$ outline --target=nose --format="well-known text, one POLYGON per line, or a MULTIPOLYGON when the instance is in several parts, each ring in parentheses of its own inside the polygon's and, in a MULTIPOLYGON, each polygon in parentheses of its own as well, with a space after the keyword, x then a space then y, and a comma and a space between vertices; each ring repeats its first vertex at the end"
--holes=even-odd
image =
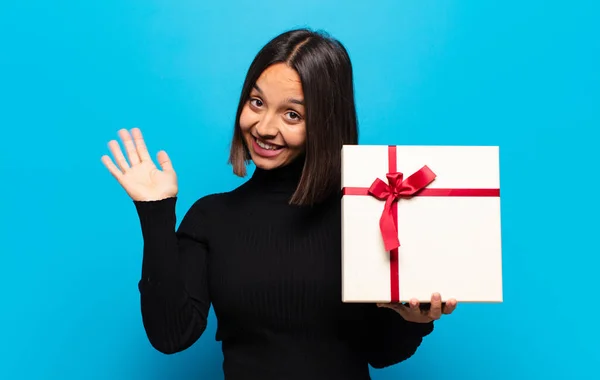
POLYGON ((273 138, 277 135, 279 130, 277 124, 276 117, 269 115, 265 115, 255 126, 256 131, 261 138, 266 139, 273 138))

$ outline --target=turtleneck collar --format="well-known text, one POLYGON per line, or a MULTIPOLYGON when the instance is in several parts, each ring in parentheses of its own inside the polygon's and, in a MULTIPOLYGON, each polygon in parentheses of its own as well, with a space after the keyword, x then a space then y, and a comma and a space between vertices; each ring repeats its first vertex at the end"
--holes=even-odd
POLYGON ((304 157, 300 157, 287 165, 280 167, 268 170, 256 167, 250 181, 253 184, 260 187, 262 191, 269 193, 282 193, 290 195, 295 191, 301 177, 304 164, 304 157))

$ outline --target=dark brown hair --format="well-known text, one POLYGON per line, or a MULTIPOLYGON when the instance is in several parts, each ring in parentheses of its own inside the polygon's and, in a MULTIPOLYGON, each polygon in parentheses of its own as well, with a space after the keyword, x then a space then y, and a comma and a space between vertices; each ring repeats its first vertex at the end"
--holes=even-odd
POLYGON ((229 160, 235 174, 239 176, 246 176, 246 166, 251 158, 239 127, 239 120, 252 88, 264 70, 273 64, 284 63, 296 70, 300 78, 303 90, 306 113, 306 134, 305 159, 302 174, 297 188, 290 200, 291 205, 310 205, 321 201, 340 190, 341 166, 341 149, 343 144, 358 144, 358 125, 354 100, 353 71, 349 55, 343 45, 323 32, 317 32, 306 29, 296 29, 281 34, 270 41, 260 50, 249 67, 240 96, 231 146, 229 160))

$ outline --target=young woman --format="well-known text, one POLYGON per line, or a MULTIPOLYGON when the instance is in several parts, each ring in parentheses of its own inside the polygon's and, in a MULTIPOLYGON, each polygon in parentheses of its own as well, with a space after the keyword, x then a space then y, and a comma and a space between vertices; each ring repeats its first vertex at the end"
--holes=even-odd
POLYGON ((161 150, 157 157, 161 170, 154 165, 139 129, 118 131, 128 158, 123 154, 117 141, 110 141, 109 146, 117 165, 107 155, 102 158, 104 164, 133 200, 139 216, 144 241, 142 275, 139 285, 143 323, 151 344, 162 353, 177 353, 191 346, 205 331, 210 305, 214 308, 218 323, 216 339, 222 342, 225 378, 229 380, 246 379, 326 379, 369 380, 369 366, 380 368, 398 363, 413 355, 426 335, 433 330, 433 321, 454 310, 456 302, 450 299, 443 307, 438 294, 434 294, 428 311, 422 311, 416 300, 407 305, 342 304, 341 300, 340 189, 340 152, 342 144, 356 144, 358 138, 351 63, 346 50, 336 39, 307 30, 294 30, 278 36, 261 49, 249 68, 238 106, 229 159, 235 174, 244 176, 249 160, 256 165, 255 171, 247 182, 230 192, 208 195, 195 202, 176 230, 175 206, 178 192, 177 176, 167 153, 161 150))

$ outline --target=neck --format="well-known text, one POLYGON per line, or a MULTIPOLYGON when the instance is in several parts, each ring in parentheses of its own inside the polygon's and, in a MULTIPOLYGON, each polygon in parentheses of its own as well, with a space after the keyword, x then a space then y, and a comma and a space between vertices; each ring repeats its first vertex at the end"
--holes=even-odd
POLYGON ((284 166, 271 169, 263 169, 257 166, 251 178, 251 183, 261 187, 261 190, 267 193, 282 193, 291 196, 297 188, 299 181, 301 177, 304 163, 304 159, 301 157, 284 166))

